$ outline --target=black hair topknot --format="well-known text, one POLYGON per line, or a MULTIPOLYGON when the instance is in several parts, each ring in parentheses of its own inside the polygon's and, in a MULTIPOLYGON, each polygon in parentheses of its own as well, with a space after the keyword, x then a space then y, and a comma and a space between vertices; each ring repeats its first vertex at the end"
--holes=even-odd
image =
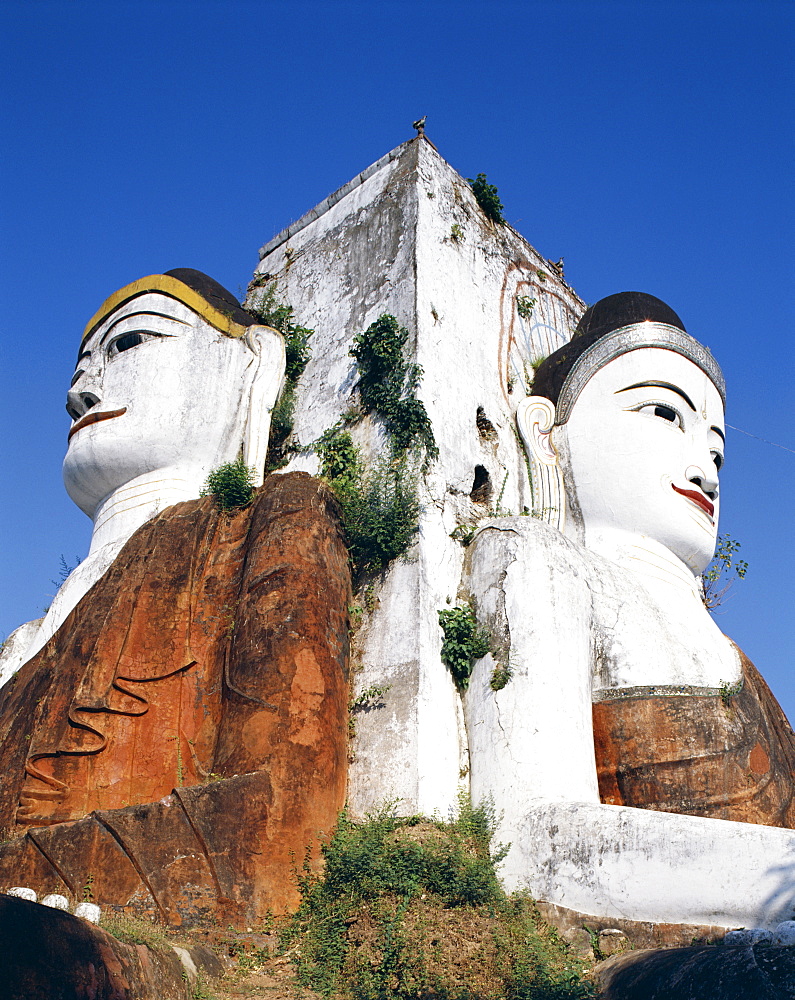
POLYGON ((251 326, 258 322, 256 318, 242 308, 235 296, 214 279, 202 272, 191 268, 175 268, 164 273, 175 278, 195 291, 218 311, 227 316, 235 322, 242 326, 251 326))
POLYGON ((533 387, 533 394, 547 398, 557 405, 564 382, 580 356, 590 347, 607 334, 627 326, 646 321, 666 324, 687 332, 681 319, 666 303, 652 295, 640 292, 622 292, 605 297, 587 309, 580 320, 570 342, 557 350, 544 360, 536 371, 533 387))

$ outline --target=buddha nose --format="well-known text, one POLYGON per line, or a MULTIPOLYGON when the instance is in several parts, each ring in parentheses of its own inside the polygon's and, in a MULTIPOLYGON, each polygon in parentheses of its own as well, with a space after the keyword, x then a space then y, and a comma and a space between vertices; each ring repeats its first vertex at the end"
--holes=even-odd
POLYGON ((718 481, 716 473, 706 474, 699 466, 690 466, 686 471, 686 478, 700 489, 710 500, 714 502, 718 495, 718 481))
POLYGON ((72 388, 67 393, 66 411, 74 422, 79 419, 100 401, 99 397, 90 391, 78 390, 72 388))

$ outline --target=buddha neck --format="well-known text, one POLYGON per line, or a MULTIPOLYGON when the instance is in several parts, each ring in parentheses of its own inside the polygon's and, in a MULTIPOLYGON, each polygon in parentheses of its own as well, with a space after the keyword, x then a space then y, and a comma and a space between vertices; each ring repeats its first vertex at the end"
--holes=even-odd
POLYGON ((193 472, 185 469, 171 468, 157 470, 137 477, 114 491, 99 504, 94 516, 94 524, 89 553, 89 558, 106 545, 112 544, 117 547, 127 541, 136 530, 163 510, 177 503, 198 498, 201 493, 206 475, 204 471, 193 472))
POLYGON ((703 608, 699 580, 685 563, 661 543, 651 538, 613 528, 585 529, 586 547, 638 579, 661 606, 665 606, 674 601, 688 605, 692 604, 702 612, 703 608))

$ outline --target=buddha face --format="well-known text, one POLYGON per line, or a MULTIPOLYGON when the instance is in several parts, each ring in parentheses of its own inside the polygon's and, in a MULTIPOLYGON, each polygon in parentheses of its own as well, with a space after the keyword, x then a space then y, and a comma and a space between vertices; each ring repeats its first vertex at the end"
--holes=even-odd
POLYGON ((700 367, 678 354, 661 348, 642 348, 619 356, 595 373, 582 390, 566 424, 554 428, 550 439, 560 458, 567 489, 580 513, 587 546, 598 536, 617 531, 658 541, 684 562, 695 575, 702 573, 712 558, 716 542, 719 506, 718 475, 724 452, 723 404, 717 389, 700 367))
POLYGON ((140 476, 163 470, 164 476, 202 482, 210 470, 237 457, 243 437, 250 395, 261 357, 241 340, 224 336, 185 304, 159 292, 150 292, 126 302, 106 317, 83 346, 67 398, 67 410, 73 421, 63 470, 66 488, 74 502, 91 517, 100 502, 115 490, 140 476))

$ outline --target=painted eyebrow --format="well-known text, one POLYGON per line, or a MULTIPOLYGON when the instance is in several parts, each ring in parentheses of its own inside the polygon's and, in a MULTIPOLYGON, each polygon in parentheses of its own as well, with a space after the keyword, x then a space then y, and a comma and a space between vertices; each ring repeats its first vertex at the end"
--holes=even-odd
POLYGON ((696 408, 689 396, 680 388, 672 384, 666 382, 653 380, 647 382, 637 383, 616 391, 616 393, 638 388, 654 387, 667 389, 679 395, 688 405, 696 413, 696 408))
POLYGON ((725 446, 725 436, 723 432, 716 426, 711 426, 710 430, 716 433, 721 439, 725 446))
POLYGON ((186 326, 191 325, 185 321, 180 320, 168 315, 152 311, 132 313, 120 317, 110 325, 97 346, 101 346, 113 330, 116 325, 128 319, 138 316, 155 316, 176 322, 186 326))

